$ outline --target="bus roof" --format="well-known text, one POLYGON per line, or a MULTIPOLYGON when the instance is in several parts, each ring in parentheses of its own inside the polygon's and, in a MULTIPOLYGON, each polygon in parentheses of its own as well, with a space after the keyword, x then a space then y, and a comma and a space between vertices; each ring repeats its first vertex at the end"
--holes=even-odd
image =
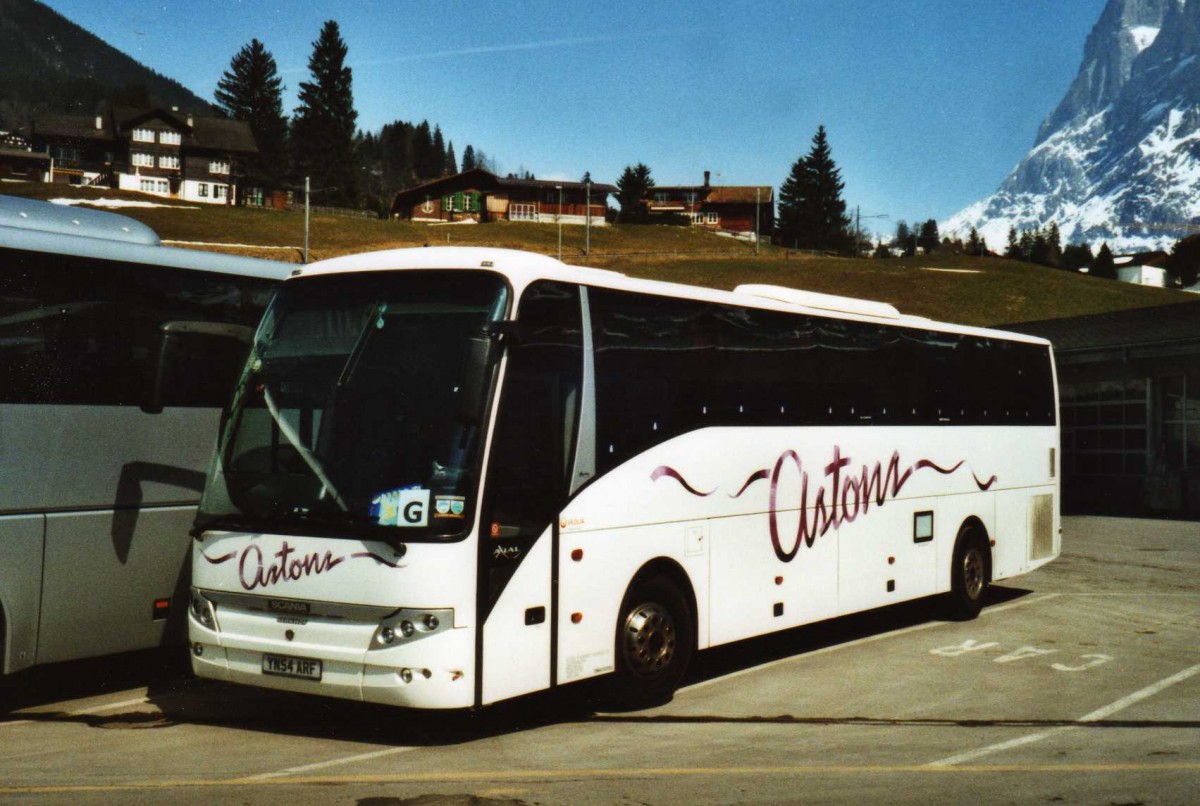
POLYGON ((50 253, 185 269, 197 270, 281 280, 288 276, 295 267, 288 263, 163 246, 158 236, 150 227, 126 216, 97 210, 64 206, 42 201, 0 195, 0 248, 50 253))
POLYGON ((292 271, 292 278, 355 272, 434 269, 482 269, 495 271, 508 277, 518 295, 532 281, 547 279, 618 290, 836 318, 840 318, 1017 341, 1048 346, 1050 341, 1019 333, 940 322, 923 317, 903 315, 890 304, 767 285, 743 285, 731 292, 702 287, 633 278, 610 270, 571 266, 548 256, 518 250, 486 247, 418 247, 364 253, 325 260, 292 271))

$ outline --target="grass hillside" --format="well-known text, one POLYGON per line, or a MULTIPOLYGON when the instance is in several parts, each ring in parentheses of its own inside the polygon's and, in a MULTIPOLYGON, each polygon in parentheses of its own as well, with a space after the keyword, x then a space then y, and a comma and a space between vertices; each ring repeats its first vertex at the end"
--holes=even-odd
MULTIPOLYGON (((750 244, 684 227, 623 225, 591 228, 591 256, 583 256, 584 227, 562 226, 564 261, 612 269, 637 277, 729 289, 744 283, 764 283, 892 303, 904 313, 965 324, 990 325, 1081 315, 1161 304, 1199 302, 1193 294, 1096 279, 1012 260, 946 255, 884 260, 799 255, 764 245, 758 257, 750 244)), ((311 223, 310 253, 313 260, 359 252, 426 245, 497 246, 557 255, 558 226, 537 224, 435 225, 314 215, 311 223)), ((303 244, 303 215, 299 212, 216 207, 155 207, 118 210, 151 226, 163 239, 205 248, 298 262, 303 244)), ((29 184, 4 184, 0 192, 36 198, 118 198, 153 200, 140 194, 29 184)))

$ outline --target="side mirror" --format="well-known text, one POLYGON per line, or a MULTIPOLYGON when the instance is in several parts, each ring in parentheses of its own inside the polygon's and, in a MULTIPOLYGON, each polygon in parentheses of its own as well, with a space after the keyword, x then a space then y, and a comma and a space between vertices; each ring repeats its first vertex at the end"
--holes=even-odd
POLYGON ((469 339, 462 386, 459 391, 459 402, 456 417, 463 424, 476 424, 481 417, 487 395, 490 390, 493 370, 506 344, 518 342, 518 323, 514 321, 487 322, 479 333, 469 339))
POLYGON ((248 326, 228 323, 195 321, 170 321, 162 324, 151 347, 149 368, 146 385, 140 407, 146 413, 155 414, 162 413, 164 394, 174 363, 175 355, 185 339, 232 339, 249 347, 253 341, 254 329, 248 326))

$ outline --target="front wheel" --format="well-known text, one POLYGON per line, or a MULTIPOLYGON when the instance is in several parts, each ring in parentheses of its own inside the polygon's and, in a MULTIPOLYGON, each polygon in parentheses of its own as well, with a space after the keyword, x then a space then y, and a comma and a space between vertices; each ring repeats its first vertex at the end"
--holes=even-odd
POLYGON ((664 576, 635 580, 626 594, 616 623, 614 673, 607 682, 604 700, 606 705, 624 709, 640 709, 668 702, 682 680, 695 649, 695 630, 693 614, 685 598, 676 585, 664 576))
POLYGON ((954 620, 972 620, 980 613, 988 582, 989 547, 986 540, 976 532, 965 532, 957 541, 953 557, 951 573, 951 591, 947 600, 948 616, 954 620))

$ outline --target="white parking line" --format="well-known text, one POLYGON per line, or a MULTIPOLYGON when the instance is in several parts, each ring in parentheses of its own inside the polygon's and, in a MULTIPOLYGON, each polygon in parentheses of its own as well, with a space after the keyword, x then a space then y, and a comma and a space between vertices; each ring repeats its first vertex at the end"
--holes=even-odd
POLYGON ((1112 715, 1154 695, 1175 684, 1186 680, 1200 672, 1200 663, 1133 693, 1086 715, 1077 720, 1077 724, 1064 726, 1006 741, 928 763, 928 767, 941 767, 952 766, 1016 747, 1033 743, 1049 737, 1077 729, 1088 723, 1101 721, 1112 715))
POLYGON ((241 780, 252 781, 267 780, 337 766, 403 753, 419 749, 418 747, 406 746, 389 748, 382 750, 289 768, 281 771, 248 776, 241 780))
MULTIPOLYGON (((732 680, 745 675, 758 673, 784 664, 802 661, 821 655, 915 632, 946 625, 948 622, 936 620, 888 632, 874 635, 775 660, 759 665, 743 669, 721 676, 708 679, 679 689, 678 693, 690 692, 712 685, 732 680)), ((1032 604, 1048 601, 1064 595, 1057 592, 1045 595, 1022 599, 1006 604, 984 609, 980 616, 995 614, 1032 604)))

